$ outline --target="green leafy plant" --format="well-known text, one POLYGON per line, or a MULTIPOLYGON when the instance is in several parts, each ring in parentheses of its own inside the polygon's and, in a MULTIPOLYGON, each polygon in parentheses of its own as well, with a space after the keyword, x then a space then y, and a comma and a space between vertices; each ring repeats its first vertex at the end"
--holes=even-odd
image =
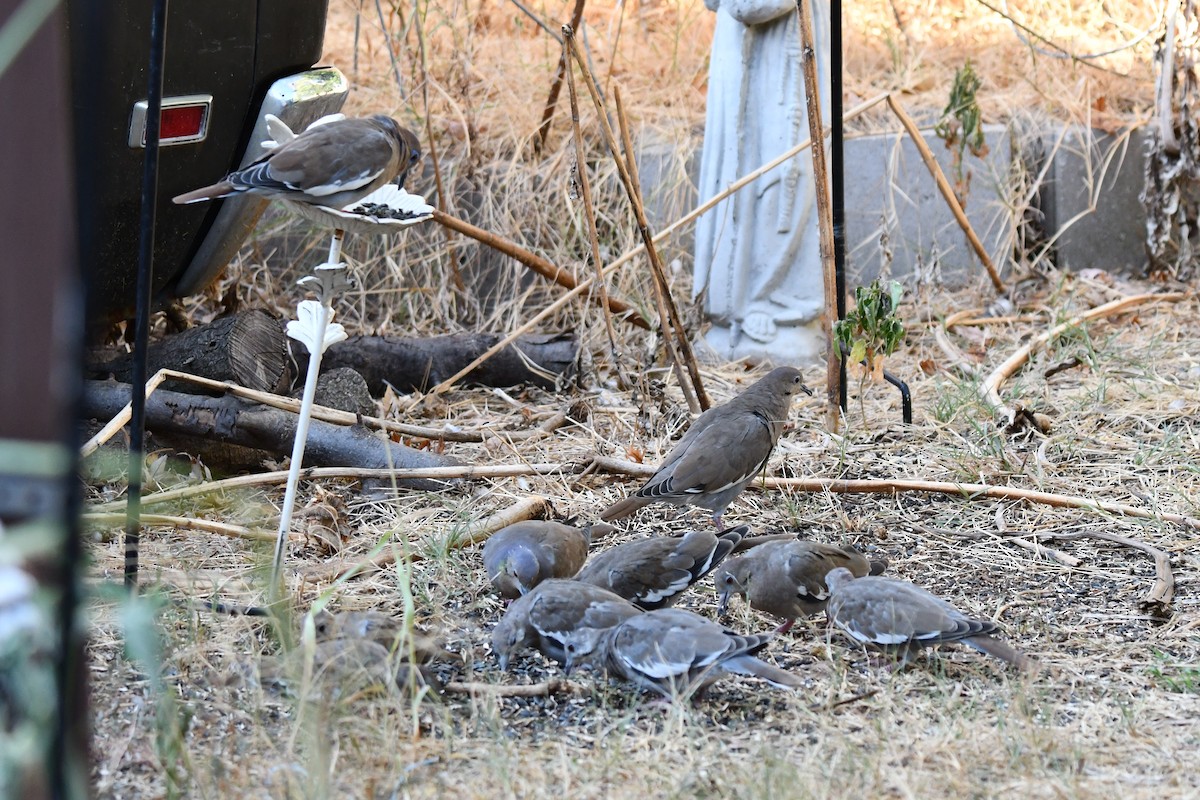
POLYGON ((898 281, 890 281, 885 288, 877 278, 868 286, 855 289, 855 307, 847 313, 846 318, 837 322, 834 327, 834 344, 836 353, 856 364, 865 362, 868 372, 877 377, 881 377, 883 359, 897 350, 905 335, 905 327, 895 313, 904 290, 898 281))
POLYGON ((882 379, 884 359, 896 351, 904 338, 906 329, 896 313, 904 290, 898 281, 889 281, 885 287, 877 277, 870 285, 856 288, 854 308, 841 320, 834 325, 834 348, 838 356, 847 358, 851 365, 863 365, 859 381, 859 395, 860 407, 866 420, 862 389, 868 376, 875 380, 882 379))
POLYGON ((963 155, 968 148, 972 154, 979 158, 986 156, 989 150, 986 144, 982 123, 982 113, 977 102, 977 93, 983 84, 969 60, 957 71, 948 101, 934 130, 936 135, 944 141, 946 147, 952 150, 955 181, 955 194, 961 205, 965 206, 970 182, 970 173, 963 170, 963 155))

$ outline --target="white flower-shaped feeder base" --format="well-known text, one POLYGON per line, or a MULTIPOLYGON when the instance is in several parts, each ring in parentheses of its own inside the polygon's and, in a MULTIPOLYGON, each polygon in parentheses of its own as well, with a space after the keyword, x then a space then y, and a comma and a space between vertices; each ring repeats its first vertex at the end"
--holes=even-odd
POLYGON ((426 203, 423 197, 409 193, 393 184, 387 184, 344 209, 335 209, 292 201, 283 201, 293 210, 302 216, 322 226, 356 233, 377 234, 393 233, 405 227, 431 218, 435 209, 426 203))

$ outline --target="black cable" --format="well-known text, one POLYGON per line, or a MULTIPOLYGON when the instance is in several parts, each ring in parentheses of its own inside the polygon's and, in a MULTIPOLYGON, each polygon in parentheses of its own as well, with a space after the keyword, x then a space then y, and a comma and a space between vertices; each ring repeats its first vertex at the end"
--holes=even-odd
POLYGON ((147 379, 147 352, 153 277, 153 258, 157 197, 157 180, 168 0, 154 0, 151 18, 150 56, 148 70, 147 109, 145 120, 145 143, 141 195, 139 256, 135 324, 135 335, 131 382, 130 450, 126 523, 124 545, 125 554, 124 579, 126 587, 136 588, 137 582, 145 420, 145 386, 147 379))

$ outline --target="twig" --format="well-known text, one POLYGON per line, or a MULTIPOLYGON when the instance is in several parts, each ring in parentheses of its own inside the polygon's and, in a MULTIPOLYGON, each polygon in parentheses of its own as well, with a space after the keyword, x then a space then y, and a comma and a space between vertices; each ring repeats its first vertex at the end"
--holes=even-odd
MULTIPOLYGON (((1022 500, 1044 505, 1102 512, 1120 516, 1164 521, 1200 530, 1200 519, 1179 514, 1165 513, 1088 497, 1066 495, 1018 488, 979 484, 907 480, 853 480, 817 477, 813 478, 765 478, 750 485, 770 489, 788 489, 810 492, 889 494, 908 492, 925 492, 957 495, 970 500, 985 498, 1022 500)), ((624 474, 636 477, 647 477, 656 471, 657 467, 597 455, 593 460, 593 467, 611 474, 624 474)))
POLYGON ((1151 556, 1155 562, 1156 572, 1156 580, 1142 602, 1143 607, 1147 607, 1158 613, 1163 613, 1173 600, 1174 582, 1169 557, 1165 552, 1142 541, 1119 535, 1097 531, 1079 531, 1067 533, 1045 533, 1045 538, 1064 540, 1087 538, 1102 540, 1138 550, 1151 556))
MULTIPOLYGON (((568 53, 569 43, 564 39, 560 64, 567 66, 566 75, 569 98, 573 141, 575 152, 575 174, 582 199, 593 265, 596 271, 595 281, 600 300, 614 368, 619 376, 623 373, 611 315, 608 310, 608 297, 597 233, 594 209, 591 196, 590 181, 587 172, 587 163, 579 117, 578 100, 574 77, 574 70, 569 68, 568 53)), ((583 0, 577 0, 576 10, 582 12, 583 0)))
MULTIPOLYGON (((544 150, 563 81, 569 61, 565 49, 561 54, 560 59, 543 112, 542 119, 534 140, 535 152, 540 154, 544 150)), ((573 30, 579 28, 586 0, 575 0, 575 4, 569 25, 573 30)), ((562 45, 562 38, 547 28, 548 32, 562 45)))
MULTIPOLYGON (((276 541, 276 534, 268 531, 195 518, 150 514, 141 514, 142 526, 160 526, 203 531, 228 537, 245 539, 253 541, 272 542, 276 541)), ((124 524, 125 514, 120 512, 108 512, 90 511, 82 514, 82 519, 86 522, 117 525, 124 524)), ((299 537, 293 533, 290 537, 296 541, 299 537)))
POLYGON ((449 682, 444 687, 445 692, 467 694, 474 696, 487 695, 505 697, 538 697, 561 693, 582 693, 585 687, 564 679, 553 679, 539 683, 519 685, 503 684, 492 684, 477 682, 449 682))
MULTIPOLYGON (((420 469, 391 469, 343 467, 322 467, 301 469, 301 480, 329 478, 419 480, 468 480, 484 478, 516 477, 540 475, 571 474, 582 470, 582 464, 534 463, 530 464, 439 467, 420 469)), ((177 501, 238 488, 273 485, 285 482, 289 471, 274 471, 241 476, 160 492, 142 497, 142 506, 177 501)), ((115 500, 91 507, 93 512, 106 512, 119 506, 123 501, 115 500)))
POLYGON ((950 340, 945 329, 939 327, 934 329, 935 340, 946 356, 958 369, 971 378, 978 378, 979 374, 977 365, 973 362, 955 345, 950 340))
POLYGON ((979 540, 995 536, 1003 538, 1038 555, 1045 555, 1067 567, 1076 568, 1083 564, 1082 560, 1061 551, 1029 541, 1022 537, 1030 536, 1036 539, 1051 538, 1049 535, 1027 532, 1003 530, 988 532, 972 530, 956 530, 931 527, 904 517, 905 523, 927 534, 975 540, 979 540))
POLYGON ((1032 354, 1065 331, 1088 320, 1113 315, 1147 302, 1158 301, 1176 302, 1192 297, 1191 293, 1177 293, 1141 294, 1112 301, 1077 315, 1029 341, 987 376, 980 388, 983 400, 995 410, 1011 416, 1013 411, 1005 406, 999 395, 999 389, 1003 382, 1028 361, 1032 354))
POLYGON ((837 431, 840 424, 841 360, 834 345, 833 328, 841 304, 838 294, 834 248, 834 237, 820 100, 820 90, 818 85, 811 2, 807 3, 797 0, 796 6, 801 44, 801 65, 804 81, 806 112, 812 146, 813 177, 815 182, 820 255, 822 268, 825 312, 822 318, 826 341, 826 424, 829 431, 837 431))
POLYGON ((942 195, 960 227, 987 271, 997 293, 1002 294, 1007 290, 996 268, 967 218, 957 197, 916 125, 894 97, 890 94, 887 99, 889 105, 909 134, 942 195))
MULTIPOLYGON (((444 226, 463 234, 492 248, 528 267, 544 277, 568 289, 578 289, 581 285, 573 274, 511 241, 435 209, 432 219, 444 226)), ((646 330, 650 330, 650 324, 630 305, 616 298, 609 298, 608 307, 613 314, 621 315, 631 323, 646 330)), ((593 284, 588 280, 585 289, 593 284)), ((602 302, 598 296, 593 302, 602 302)))
MULTIPOLYGON (((630 173, 630 167, 621 156, 616 138, 609 124, 603 103, 596 89, 594 76, 575 44, 572 30, 564 27, 563 34, 570 53, 583 75, 600 123, 600 127, 634 211, 650 265, 660 294, 659 299, 667 314, 660 309, 660 322, 666 342, 673 341, 690 376, 695 398, 689 398, 689 405, 694 413, 708 409, 711 404, 704 390, 698 366, 679 313, 670 293, 670 288, 645 215, 644 207, 630 173)), ((628 161, 633 162, 633 153, 626 153, 628 161)))
MULTIPOLYGON (((530 496, 522 499, 513 505, 471 525, 465 534, 448 536, 444 543, 445 548, 456 549, 486 540, 493 533, 518 521, 543 517, 551 510, 548 498, 537 496, 530 496)), ((306 580, 322 583, 372 574, 388 567, 399 559, 406 558, 410 561, 424 560, 426 556, 419 552, 404 552, 408 545, 403 543, 384 546, 381 551, 365 559, 350 563, 342 562, 303 571, 306 580)))
MULTIPOLYGON (((312 418, 331 423, 347 425, 360 424, 371 428, 434 441, 477 443, 501 434, 494 432, 449 431, 437 428, 411 425, 379 417, 365 417, 338 409, 313 405, 312 418)), ((147 398, 165 379, 187 382, 257 402, 263 405, 294 413, 300 410, 301 400, 257 390, 253 390, 231 382, 216 380, 168 369, 161 369, 148 383, 147 398)), ((81 457, 85 458, 106 442, 128 422, 130 405, 126 404, 122 411, 81 448, 81 457)), ((564 424, 567 418, 565 413, 557 412, 535 428, 522 431, 504 432, 503 437, 514 441, 541 438, 564 424)))
POLYGON ((707 409, 709 405, 706 397, 701 401, 702 387, 693 381, 695 391, 690 391, 683 370, 688 354, 683 352, 687 334, 675 321, 678 315, 652 236, 647 238, 646 220, 637 165, 619 88, 617 85, 614 92, 614 99, 617 109, 618 122, 622 138, 629 183, 626 188, 647 248, 654 278, 656 303, 665 344, 678 382, 692 413, 707 409), (668 316, 672 322, 668 328, 668 316))

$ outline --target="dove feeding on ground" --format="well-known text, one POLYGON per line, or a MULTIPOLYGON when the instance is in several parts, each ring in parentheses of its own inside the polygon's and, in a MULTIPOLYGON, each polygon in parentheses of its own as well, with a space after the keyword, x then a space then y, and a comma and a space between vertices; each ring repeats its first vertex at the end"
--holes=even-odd
POLYGON ((576 576, 577 580, 606 588, 647 611, 672 605, 688 587, 702 579, 728 556, 749 530, 748 526, 740 526, 717 534, 707 531, 691 531, 680 537, 658 536, 613 546, 593 558, 576 576))
POLYGON ((994 621, 971 618, 946 601, 907 581, 875 576, 856 578, 848 568, 840 567, 830 571, 825 579, 831 593, 827 609, 831 621, 852 639, 899 656, 897 667, 903 667, 920 649, 953 642, 960 642, 1025 670, 1036 671, 1035 661, 992 635, 1000 629, 994 621))
POLYGON ((554 578, 571 578, 578 572, 587 558, 591 535, 591 528, 580 529, 560 522, 537 520, 524 520, 506 527, 487 538, 482 551, 482 558, 489 580, 502 596, 509 599, 515 599, 527 593, 544 580, 554 578))
POLYGON ((740 635, 690 611, 668 608, 646 612, 629 618, 596 636, 589 652, 579 653, 577 643, 569 643, 567 649, 567 671, 583 665, 600 669, 672 700, 693 697, 727 672, 758 677, 779 688, 801 688, 804 684, 802 678, 755 657, 773 639, 773 634, 740 635))
POLYGON ((753 548, 745 554, 729 559, 714 572, 714 583, 720 596, 718 614, 723 616, 727 611, 729 600, 734 594, 744 596, 752 608, 785 620, 777 632, 782 633, 790 629, 797 618, 811 616, 825 609, 830 594, 824 578, 831 570, 840 567, 848 568, 856 577, 881 573, 887 565, 883 562, 871 561, 852 548, 805 540, 794 540, 770 542, 753 548))
POLYGON ((271 150, 251 165, 233 172, 215 184, 176 196, 173 203, 186 204, 245 194, 286 200, 337 209, 345 208, 390 182, 402 182, 408 171, 421 157, 419 140, 414 133, 386 115, 374 115, 369 117, 337 120, 313 126, 271 150))
POLYGON ((625 599, 597 586, 572 580, 552 579, 543 582, 528 593, 511 603, 492 633, 492 647, 502 670, 506 670, 513 656, 524 649, 536 649, 551 660, 566 663, 566 646, 586 639, 579 649, 589 650, 598 633, 643 612, 625 599))
POLYGON ((718 529, 722 529, 722 516, 728 506, 764 468, 784 428, 793 397, 801 391, 812 393, 803 383, 800 371, 790 367, 781 367, 773 370, 730 401, 702 413, 670 452, 655 474, 635 493, 612 505, 601 514, 602 520, 609 521, 629 516, 644 506, 656 502, 693 505, 709 510, 718 529))

